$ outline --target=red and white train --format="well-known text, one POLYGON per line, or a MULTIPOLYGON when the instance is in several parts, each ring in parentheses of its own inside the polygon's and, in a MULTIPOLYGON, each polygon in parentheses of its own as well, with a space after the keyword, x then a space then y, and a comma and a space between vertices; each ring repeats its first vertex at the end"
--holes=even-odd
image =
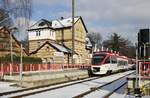
POLYGON ((106 74, 119 71, 119 70, 123 70, 130 69, 134 66, 134 64, 132 60, 124 56, 119 56, 119 54, 107 52, 105 51, 100 51, 102 52, 97 52, 93 53, 92 60, 92 64, 91 68, 92 74, 96 74, 98 75, 102 74, 106 74))

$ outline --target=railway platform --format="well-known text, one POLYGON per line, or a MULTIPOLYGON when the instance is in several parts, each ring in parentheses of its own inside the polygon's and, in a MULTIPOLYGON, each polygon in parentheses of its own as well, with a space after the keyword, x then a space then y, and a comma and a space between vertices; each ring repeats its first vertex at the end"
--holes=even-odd
POLYGON ((78 69, 74 70, 66 70, 50 71, 44 71, 28 72, 24 72, 22 73, 22 77, 21 81, 20 78, 19 73, 14 74, 10 75, 11 74, 5 74, 3 78, 4 81, 10 81, 17 84, 17 85, 28 88, 29 87, 34 87, 38 86, 49 85, 61 83, 71 81, 85 78, 89 77, 89 75, 88 70, 81 70, 78 69))

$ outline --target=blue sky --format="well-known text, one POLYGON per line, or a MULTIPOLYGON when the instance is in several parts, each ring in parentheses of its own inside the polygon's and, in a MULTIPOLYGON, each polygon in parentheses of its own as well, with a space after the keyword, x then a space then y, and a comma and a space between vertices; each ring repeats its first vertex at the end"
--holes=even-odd
MULTIPOLYGON (((150 7, 150 0, 75 0, 76 3, 75 8, 75 15, 78 16, 82 16, 82 17, 89 32, 96 32, 101 34, 103 39, 103 40, 108 39, 108 38, 113 32, 117 33, 123 37, 128 39, 134 43, 137 41, 137 32, 138 32, 140 28, 149 28, 150 26, 150 15, 149 11, 150 7)), ((59 19, 60 17, 64 17, 66 18, 71 16, 71 0, 33 0, 32 13, 32 17, 30 21, 31 26, 32 25, 39 20, 43 18, 48 20, 59 19)))
MULTIPOLYGON (((82 16, 85 23, 89 32, 94 32, 101 33, 103 40, 108 39, 108 35, 109 36, 114 32, 115 32, 121 35, 122 37, 127 38, 134 43, 137 41, 137 33, 140 28, 149 28, 150 22, 150 15, 149 10, 150 8, 149 3, 150 5, 150 0, 75 0, 76 4, 75 10, 76 8, 75 14, 78 16, 82 16)), ((50 20, 57 19, 63 16, 64 17, 70 17, 71 15, 71 0, 33 0, 33 5, 34 3, 33 9, 32 22, 34 22, 43 18, 50 20)))
POLYGON ((33 0, 33 5, 32 9, 33 9, 32 19, 35 21, 39 20, 39 19, 43 18, 51 20, 56 19, 61 17, 61 15, 64 17, 70 17, 71 15, 71 5, 69 5, 69 4, 71 0, 61 0, 63 2, 57 2, 60 1, 60 0, 42 0, 44 1, 37 0, 33 0), (65 11, 67 14, 68 15, 65 15, 65 11))

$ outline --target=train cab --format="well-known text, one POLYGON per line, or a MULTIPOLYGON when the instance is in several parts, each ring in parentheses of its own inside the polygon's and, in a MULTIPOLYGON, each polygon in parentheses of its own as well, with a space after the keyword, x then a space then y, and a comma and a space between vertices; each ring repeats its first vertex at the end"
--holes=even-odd
POLYGON ((93 74, 105 74, 118 71, 118 70, 127 69, 128 69, 128 58, 124 56, 119 56, 119 55, 115 53, 103 52, 95 52, 97 53, 93 53, 92 60, 92 64, 91 69, 93 74))

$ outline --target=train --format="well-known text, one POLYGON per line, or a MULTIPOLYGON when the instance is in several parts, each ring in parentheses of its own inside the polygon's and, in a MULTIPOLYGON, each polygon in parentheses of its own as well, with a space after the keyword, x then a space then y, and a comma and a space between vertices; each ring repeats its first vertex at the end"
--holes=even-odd
POLYGON ((101 51, 99 52, 94 52, 92 56, 91 67, 92 74, 97 75, 108 74, 119 71, 123 70, 127 70, 132 69, 135 65, 135 61, 133 59, 129 59, 129 58, 125 56, 121 56, 117 53, 113 53, 106 51, 101 51))

